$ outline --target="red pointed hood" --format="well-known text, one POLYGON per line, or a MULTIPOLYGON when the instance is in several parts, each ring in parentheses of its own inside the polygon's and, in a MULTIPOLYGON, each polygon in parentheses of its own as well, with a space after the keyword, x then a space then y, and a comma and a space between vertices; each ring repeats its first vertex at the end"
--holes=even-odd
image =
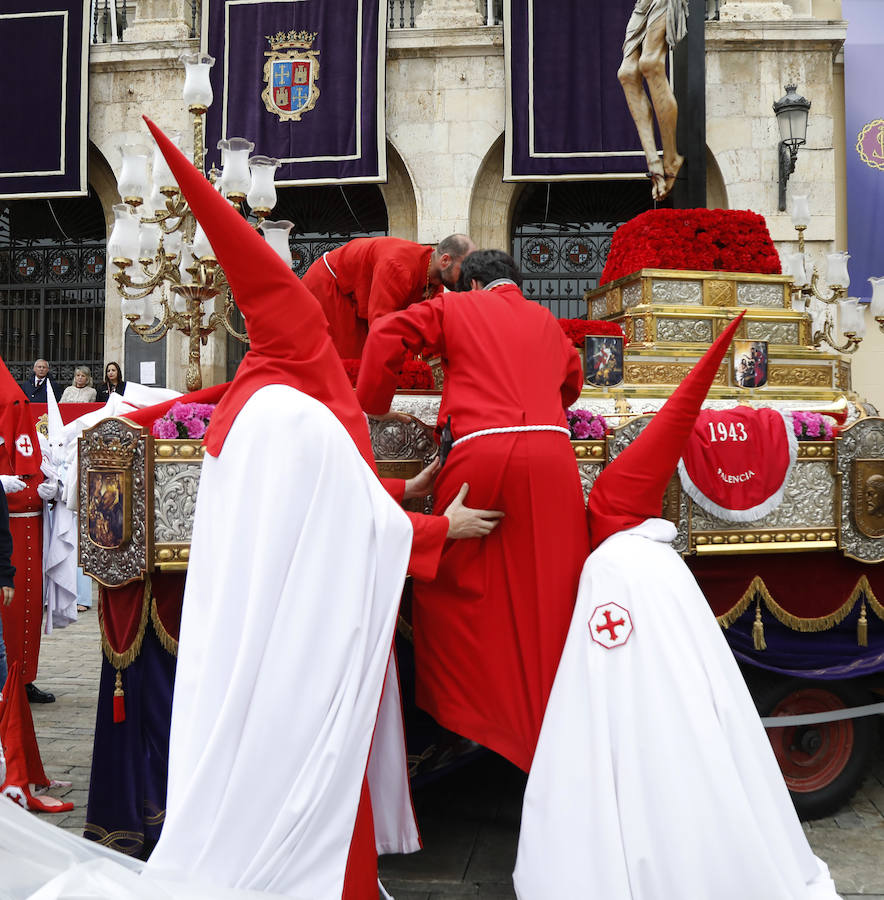
MULTIPOLYGON (((42 459, 35 426, 28 399, 19 385, 13 378, 2 359, 0 359, 0 435, 3 439, 13 472, 17 475, 36 475, 40 473, 42 459)), ((51 391, 51 387, 47 384, 47 392, 51 391)))
POLYGON ((367 422, 330 337, 326 318, 317 300, 256 231, 245 221, 153 123, 144 117, 193 212, 203 228, 245 318, 251 344, 231 384, 213 414, 206 437, 206 450, 217 457, 232 424, 249 397, 263 386, 283 383, 305 392, 330 408, 344 425, 369 465, 374 467, 367 422))
POLYGON ((587 509, 591 549, 598 547, 605 539, 618 532, 634 527, 647 519, 661 516, 664 493, 693 428, 695 420, 738 326, 744 315, 745 309, 722 333, 640 434, 614 461, 605 467, 591 489, 587 509))

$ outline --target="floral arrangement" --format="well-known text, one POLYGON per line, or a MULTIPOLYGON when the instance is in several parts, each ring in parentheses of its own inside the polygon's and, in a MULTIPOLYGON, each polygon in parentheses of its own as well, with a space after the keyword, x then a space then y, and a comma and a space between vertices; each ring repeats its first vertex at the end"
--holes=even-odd
POLYGON ((834 439, 835 430, 826 416, 818 413, 817 412, 792 412, 793 429, 798 440, 819 441, 830 441, 834 439))
POLYGON ((572 408, 566 411, 566 417, 572 440, 600 440, 604 438, 607 432, 607 420, 601 415, 595 414, 588 410, 572 408))
POLYGON ((200 439, 204 437, 211 416, 215 408, 214 404, 176 402, 165 415, 154 421, 151 431, 154 437, 165 439, 200 439))
POLYGON ((621 326, 617 323, 599 320, 578 319, 557 319, 560 325, 568 338, 577 347, 582 349, 584 345, 584 340, 587 335, 600 336, 624 336, 621 326))
POLYGON ((779 256, 770 237, 764 217, 749 210, 659 209, 642 213, 618 228, 614 234, 600 284, 613 281, 644 268, 745 272, 779 275, 781 269, 779 256))
MULTIPOLYGON (((401 390, 432 390, 434 386, 434 380, 432 371, 429 365, 422 359, 412 359, 405 362, 397 383, 397 388, 401 390)), ((343 364, 351 384, 355 387, 357 383, 361 360, 357 359, 343 359, 343 364)))

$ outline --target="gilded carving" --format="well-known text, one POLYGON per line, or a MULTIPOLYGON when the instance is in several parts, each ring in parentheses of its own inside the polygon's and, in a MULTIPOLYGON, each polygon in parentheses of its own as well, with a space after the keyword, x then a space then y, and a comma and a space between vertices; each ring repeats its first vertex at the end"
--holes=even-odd
POLYGON ((768 385, 773 386, 791 386, 832 388, 833 374, 831 368, 826 366, 775 365, 771 364, 768 371, 768 385))
POLYGON ((734 306, 736 303, 736 294, 734 288, 734 282, 721 280, 710 279, 705 282, 706 295, 704 301, 705 305, 710 306, 734 306))
POLYGON ((865 520, 865 526, 871 531, 877 531, 876 498, 878 480, 868 486, 869 496, 856 497, 856 491, 861 483, 862 473, 866 474, 865 480, 878 473, 878 466, 884 458, 884 419, 876 417, 867 417, 856 422, 840 433, 837 439, 837 467, 841 483, 841 547, 845 555, 867 562, 879 562, 884 560, 884 539, 869 534, 859 528, 856 515, 865 520))
POLYGON ((751 282, 737 282, 737 304, 741 306, 752 306, 770 308, 785 308, 785 293, 781 284, 770 284, 751 282))
POLYGON ((884 538, 884 459, 855 459, 853 466, 851 483, 852 505, 856 526, 866 536, 872 538, 884 538))
POLYGON ((698 281, 688 281, 665 279, 652 279, 652 300, 656 303, 678 305, 702 305, 702 283, 698 281))
MULTIPOLYGON (((627 361, 624 366, 624 381, 629 384, 678 384, 684 379, 689 371, 693 368, 693 364, 669 363, 653 363, 631 362, 627 361)), ((726 366, 721 366, 712 384, 726 386, 728 382, 728 371, 726 366)))
POLYGON ((713 324, 711 319, 673 319, 659 318, 657 322, 657 340, 692 343, 711 343, 713 339, 713 324))
POLYGON ((852 372, 850 362, 838 362, 837 372, 838 382, 838 388, 845 391, 851 390, 852 380, 851 374, 852 372))
POLYGON ((620 312, 620 288, 609 291, 606 295, 606 314, 610 316, 620 312))

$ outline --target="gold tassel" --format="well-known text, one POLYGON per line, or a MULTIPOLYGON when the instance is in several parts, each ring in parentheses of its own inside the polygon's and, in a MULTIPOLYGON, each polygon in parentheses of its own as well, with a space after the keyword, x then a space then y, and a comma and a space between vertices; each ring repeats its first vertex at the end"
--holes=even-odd
POLYGON ((863 598, 860 615, 857 626, 857 637, 858 645, 864 647, 868 647, 868 630, 865 598, 863 598))
POLYGON ((124 691, 122 685, 121 672, 118 668, 116 672, 114 695, 113 700, 113 722, 117 723, 125 721, 125 708, 124 691))
POLYGON ((756 600, 756 614, 752 629, 753 644, 756 651, 762 651, 766 650, 766 645, 763 624, 761 614, 761 607, 760 600, 756 600))

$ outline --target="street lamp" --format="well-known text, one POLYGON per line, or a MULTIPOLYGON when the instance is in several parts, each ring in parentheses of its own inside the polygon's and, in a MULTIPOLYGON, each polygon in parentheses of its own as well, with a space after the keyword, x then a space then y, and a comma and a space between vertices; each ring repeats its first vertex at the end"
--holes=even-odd
POLYGON ((772 105, 780 131, 779 155, 779 211, 786 211, 786 187, 789 176, 794 172, 799 147, 806 142, 807 121, 811 102, 796 93, 796 84, 790 84, 785 87, 787 94, 772 105))

